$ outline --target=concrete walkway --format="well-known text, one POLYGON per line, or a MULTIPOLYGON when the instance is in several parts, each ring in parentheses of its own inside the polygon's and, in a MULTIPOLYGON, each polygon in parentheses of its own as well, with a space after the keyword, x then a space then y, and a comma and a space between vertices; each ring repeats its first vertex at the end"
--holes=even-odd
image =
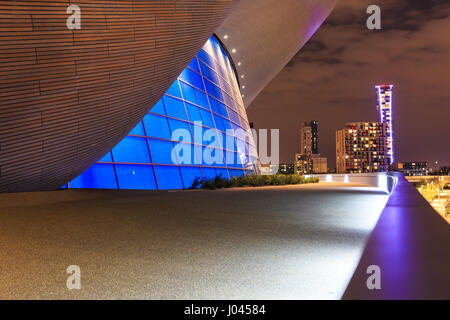
POLYGON ((0 206, 0 299, 7 299, 229 299, 340 299, 357 265, 368 238, 387 200, 386 195, 368 187, 320 183, 309 185, 237 189, 210 191, 155 192, 149 191, 90 191, 74 190, 35 194, 1 195, 0 200, 6 205, 0 206), (68 290, 66 286, 66 267, 77 264, 81 269, 82 290, 68 290))
POLYGON ((344 295, 344 299, 450 299, 450 227, 442 217, 438 215, 412 184, 408 183, 404 177, 400 176, 399 182, 370 237, 363 256, 353 277, 344 295), (369 290, 366 284, 368 278, 367 267, 375 264, 380 269, 381 290, 369 290))

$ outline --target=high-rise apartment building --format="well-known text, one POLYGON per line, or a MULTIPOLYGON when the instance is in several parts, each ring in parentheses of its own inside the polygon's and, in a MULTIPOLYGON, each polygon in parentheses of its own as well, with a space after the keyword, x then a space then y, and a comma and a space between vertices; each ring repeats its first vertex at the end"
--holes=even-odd
POLYGON ((301 153, 306 155, 315 154, 319 154, 318 147, 318 121, 309 121, 311 122, 306 122, 301 125, 300 133, 300 137, 301 153))
POLYGON ((377 113, 379 122, 387 124, 387 151, 389 158, 389 164, 392 165, 394 161, 394 143, 393 120, 393 108, 392 110, 393 102, 393 85, 376 85, 377 103, 377 113))
POLYGON ((300 131, 300 154, 296 154, 295 159, 295 172, 299 174, 327 173, 327 159, 320 156, 319 152, 318 143, 318 121, 311 121, 302 123, 300 131))
POLYGON ((312 171, 312 164, 308 155, 304 154, 297 154, 295 155, 294 172, 296 174, 302 175, 311 173, 312 171))
POLYGON ((336 165, 337 173, 356 173, 379 172, 387 171, 390 163, 390 157, 387 150, 388 128, 388 124, 379 122, 355 122, 353 123, 347 123, 345 128, 336 132, 336 165))

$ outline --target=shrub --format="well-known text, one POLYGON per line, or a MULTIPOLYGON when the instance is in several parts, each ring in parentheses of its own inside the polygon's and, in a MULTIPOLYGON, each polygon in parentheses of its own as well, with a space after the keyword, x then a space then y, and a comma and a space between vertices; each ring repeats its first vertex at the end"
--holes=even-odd
POLYGON ((288 175, 278 174, 276 175, 274 175, 272 181, 272 185, 285 185, 288 180, 288 175))
POLYGON ((241 176, 237 177, 232 177, 231 182, 232 187, 242 187, 246 185, 246 180, 245 176, 241 176))
POLYGON ((231 187, 231 183, 229 179, 222 177, 222 174, 218 174, 220 175, 215 175, 217 176, 213 179, 213 183, 216 188, 227 188, 231 187))
POLYGON ((195 177, 193 182, 190 188, 188 189, 195 189, 201 187, 201 179, 199 177, 195 177))
POLYGON ((277 185, 297 184, 308 183, 315 183, 319 182, 319 178, 315 177, 303 178, 305 177, 296 174, 284 175, 280 174, 272 175, 259 175, 255 174, 236 177, 229 179, 222 177, 222 173, 212 178, 205 178, 201 179, 196 177, 193 182, 191 188, 192 189, 198 188, 214 190, 220 188, 252 186, 277 185))
POLYGON ((305 182, 303 183, 317 183, 319 182, 319 178, 317 177, 308 177, 310 178, 304 179, 305 182))

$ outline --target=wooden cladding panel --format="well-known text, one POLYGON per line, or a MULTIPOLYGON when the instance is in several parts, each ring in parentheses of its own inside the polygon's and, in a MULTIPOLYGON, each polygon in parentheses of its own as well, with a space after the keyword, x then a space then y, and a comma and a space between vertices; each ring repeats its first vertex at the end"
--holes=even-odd
POLYGON ((75 2, 81 9, 81 30, 69 30, 65 24, 69 15, 65 12, 71 1, 0 1, 0 192, 46 190, 55 189, 79 175, 118 143, 142 118, 145 114, 161 97, 214 31, 240 0, 148 0, 120 1, 80 0, 75 2))

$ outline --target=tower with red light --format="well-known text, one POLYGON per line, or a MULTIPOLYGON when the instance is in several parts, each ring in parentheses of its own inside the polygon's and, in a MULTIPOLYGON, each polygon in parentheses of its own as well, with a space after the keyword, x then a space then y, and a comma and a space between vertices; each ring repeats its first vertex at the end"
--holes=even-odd
POLYGON ((393 119, 393 85, 386 85, 382 84, 376 86, 377 102, 377 107, 378 121, 382 123, 386 123, 387 127, 387 140, 386 145, 387 153, 389 157, 391 166, 394 161, 394 142, 393 119))

